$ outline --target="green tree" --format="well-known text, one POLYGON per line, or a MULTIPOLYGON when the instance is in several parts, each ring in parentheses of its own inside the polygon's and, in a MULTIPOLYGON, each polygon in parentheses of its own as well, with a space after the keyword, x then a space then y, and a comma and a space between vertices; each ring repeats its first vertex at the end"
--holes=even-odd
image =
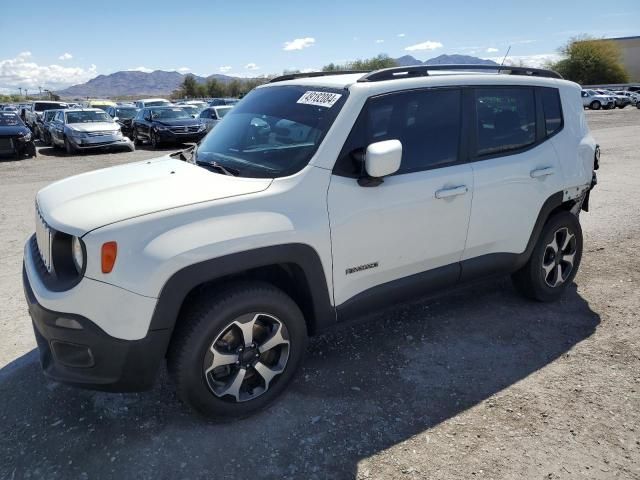
POLYGON ((185 76, 185 77, 182 83, 177 92, 177 97, 180 98, 181 97, 192 98, 201 96, 202 91, 201 87, 193 75, 189 74, 185 76))
POLYGON ((617 44, 612 41, 584 36, 572 39, 559 50, 565 58, 548 66, 567 79, 583 85, 625 83, 629 82, 629 76, 621 61, 621 53, 617 44))
POLYGON ((214 78, 210 78, 205 85, 205 90, 206 96, 211 97, 222 97, 226 96, 226 92, 227 90, 226 85, 214 78))
POLYGON ((367 59, 359 59, 347 62, 342 65, 331 63, 323 67, 322 71, 328 72, 349 70, 370 71, 399 66, 396 61, 387 55, 385 54, 380 54, 375 57, 367 59))

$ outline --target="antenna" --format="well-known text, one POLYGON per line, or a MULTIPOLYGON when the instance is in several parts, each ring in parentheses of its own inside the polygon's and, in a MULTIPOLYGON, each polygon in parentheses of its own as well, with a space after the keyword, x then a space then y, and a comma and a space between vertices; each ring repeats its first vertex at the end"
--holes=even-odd
POLYGON ((509 45, 508 49, 500 65, 501 66, 503 66, 506 59, 510 51, 511 47, 511 45, 509 45))

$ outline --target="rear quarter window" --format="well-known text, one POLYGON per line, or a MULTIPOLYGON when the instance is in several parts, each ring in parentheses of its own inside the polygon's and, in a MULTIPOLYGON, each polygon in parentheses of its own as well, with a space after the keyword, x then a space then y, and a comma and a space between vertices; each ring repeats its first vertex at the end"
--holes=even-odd
POLYGON ((540 88, 545 124, 545 132, 547 137, 552 136, 563 128, 563 118, 561 102, 558 90, 554 88, 540 88))

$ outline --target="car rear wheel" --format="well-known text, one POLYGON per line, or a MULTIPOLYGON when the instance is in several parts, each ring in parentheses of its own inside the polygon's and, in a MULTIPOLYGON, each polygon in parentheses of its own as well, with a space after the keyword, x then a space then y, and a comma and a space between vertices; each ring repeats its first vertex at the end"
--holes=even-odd
POLYGON ((552 216, 546 223, 530 258, 523 268, 513 274, 512 279, 517 290, 527 297, 544 302, 556 300, 562 295, 577 273, 581 259, 583 244, 582 230, 578 218, 570 212, 564 211, 552 216))
POLYGON ((302 360, 307 345, 307 332, 303 314, 293 300, 282 291, 269 284, 258 282, 239 283, 220 292, 208 291, 195 300, 179 321, 168 355, 169 371, 176 385, 178 394, 182 401, 204 415, 215 418, 244 417, 267 406, 282 392, 292 379, 302 360))
POLYGON ((595 101, 591 102, 590 107, 592 110, 598 110, 601 108, 601 104, 598 100, 593 100, 595 101))
POLYGON ((141 142, 139 138, 137 129, 134 128, 132 131, 132 138, 134 145, 138 146, 142 143, 141 142))

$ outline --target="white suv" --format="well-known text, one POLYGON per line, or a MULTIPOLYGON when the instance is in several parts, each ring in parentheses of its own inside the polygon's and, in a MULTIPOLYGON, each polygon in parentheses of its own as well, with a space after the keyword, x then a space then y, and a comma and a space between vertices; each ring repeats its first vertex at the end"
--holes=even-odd
POLYGON ((141 390, 151 386, 165 357, 181 399, 208 416, 244 416, 268 404, 287 386, 302 361, 308 336, 362 314, 494 273, 511 273, 518 290, 537 301, 556 300, 575 277, 584 247, 578 213, 587 208, 599 154, 585 120, 579 86, 548 71, 510 67, 497 73, 489 67, 419 66, 364 73, 290 75, 272 80, 243 99, 190 155, 180 154, 86 173, 43 188, 36 196, 36 232, 24 249, 24 284, 45 374, 54 380, 111 391, 141 390))

